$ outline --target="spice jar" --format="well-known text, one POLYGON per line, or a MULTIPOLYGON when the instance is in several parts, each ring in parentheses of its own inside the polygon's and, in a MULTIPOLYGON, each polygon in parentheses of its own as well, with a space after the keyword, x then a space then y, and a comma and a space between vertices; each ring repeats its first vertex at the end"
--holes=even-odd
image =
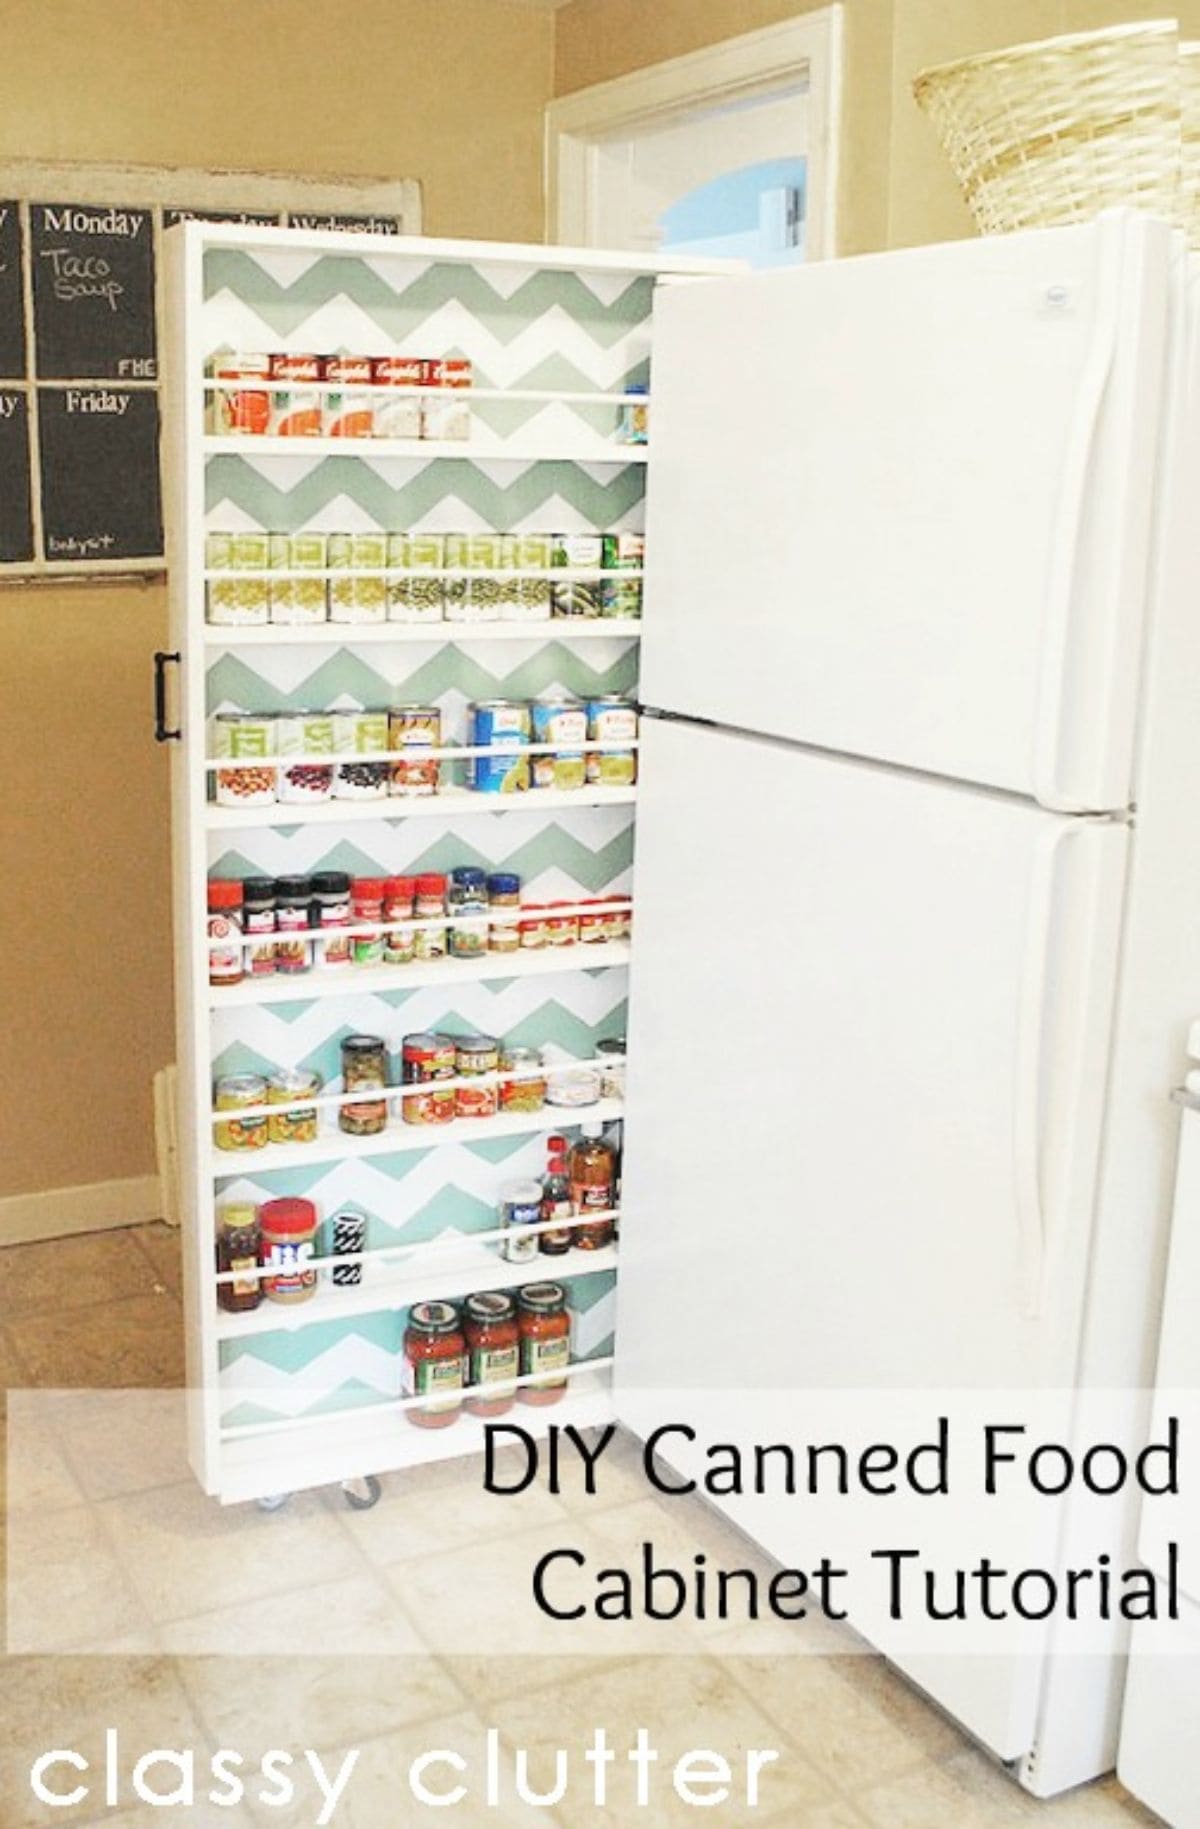
POLYGON ((534 904, 525 904, 522 909, 519 925, 519 939, 521 949, 537 949, 544 948, 548 941, 547 909, 542 905, 534 904))
POLYGON ((605 902, 603 898, 589 898, 581 903, 578 919, 578 938, 582 944, 602 944, 607 942, 610 936, 609 927, 609 916, 604 912, 605 902))
MULTIPOLYGON (((455 1071, 457 1077, 473 1081, 481 1076, 496 1074, 499 1064, 499 1047, 495 1038, 482 1035, 459 1036, 456 1043, 455 1071)), ((492 1118, 498 1113, 498 1084, 492 1077, 481 1085, 459 1085, 456 1096, 457 1116, 465 1118, 492 1118)))
POLYGON ((580 938, 580 923, 578 914, 572 912, 564 913, 560 911, 573 909, 574 905, 566 901, 556 901, 547 905, 545 926, 547 944, 553 947, 573 945, 580 938))
POLYGON ((259 1266, 260 1234, 256 1208, 251 1202, 226 1205, 218 1214, 216 1261, 219 1274, 234 1273, 234 1281, 217 1284, 218 1305, 225 1311, 235 1313, 252 1311, 260 1305, 261 1293, 257 1271, 259 1266))
POLYGON ((243 925, 246 941, 244 952, 244 969, 247 976, 273 974, 276 968, 274 933, 276 922, 275 905, 276 885, 270 878, 248 878, 243 885, 244 898, 243 925))
POLYGON ((439 959, 445 956, 447 943, 447 931, 444 921, 437 920, 446 913, 447 878, 440 873, 425 873, 415 877, 415 896, 414 911, 418 921, 430 921, 430 925, 416 927, 414 939, 414 957, 419 960, 439 959))
MULTIPOLYGON (((388 1059, 386 1043, 382 1038, 363 1034, 354 1034, 344 1038, 341 1045, 343 1089, 348 1093, 376 1091, 386 1094, 388 1082, 388 1059)), ((388 1104, 386 1096, 344 1103, 339 1108, 339 1125, 342 1131, 355 1136, 370 1136, 382 1133, 387 1126, 388 1104)))
POLYGON ((276 881, 275 920, 277 936, 274 949, 275 970, 280 973, 298 974, 308 972, 312 961, 312 944, 307 935, 311 924, 312 886, 309 877, 285 876, 276 881))
MULTIPOLYGON (((214 1093, 214 1107, 217 1112, 234 1113, 265 1104, 267 1088, 266 1079, 253 1073, 223 1076, 217 1080, 214 1093)), ((214 1140, 217 1148, 232 1151, 252 1150, 265 1147, 268 1141, 268 1122, 266 1114, 242 1118, 230 1115, 214 1126, 214 1140)))
POLYGON ((512 1045, 501 1048, 499 1067, 502 1076, 500 1087, 500 1105, 503 1110, 526 1114, 542 1110, 545 1103, 546 1077, 539 1050, 528 1047, 512 1045))
POLYGON ((404 1337, 403 1388, 405 1397, 426 1397, 430 1400, 405 1411, 408 1421, 418 1427, 439 1428, 451 1425, 459 1415, 466 1372, 466 1345, 456 1309, 449 1302, 433 1301, 413 1305, 404 1337))
MULTIPOLYGON (((415 884, 413 878, 400 876, 386 878, 383 903, 382 918, 385 923, 408 923, 414 914, 415 884)), ((415 931, 411 925, 390 926, 383 938, 383 961, 387 964, 406 964, 413 960, 415 948, 415 931)))
POLYGON ((351 958, 351 941, 343 934, 326 931, 349 927, 351 918, 350 877, 342 872, 319 872, 312 877, 312 926, 322 929, 322 937, 314 941, 315 963, 328 968, 348 966, 351 958))
POLYGON ((211 985, 233 984, 241 981, 243 974, 243 886, 240 881, 210 880, 207 886, 207 933, 209 941, 218 941, 222 944, 209 947, 209 981, 211 985))
POLYGON ((464 866, 450 871, 447 898, 447 904, 450 917, 449 948, 451 955, 458 958, 480 958, 486 953, 488 942, 488 906, 485 871, 476 867, 464 866))
MULTIPOLYGON (((355 878, 352 884, 352 926, 379 925, 383 919, 385 878, 355 878)), ((384 937, 381 932, 368 935, 356 935, 351 943, 351 957, 355 965, 373 966, 382 963, 384 955, 384 937)))
POLYGON ((431 1033, 415 1033, 402 1038, 402 1076, 403 1085, 424 1087, 420 1092, 406 1093, 401 1102, 401 1114, 404 1122, 412 1124, 434 1124, 448 1122, 456 1117, 457 1103, 455 1087, 441 1088, 435 1082, 456 1077, 456 1044, 452 1037, 431 1033))
POLYGON ((512 1407, 516 1395, 512 1386, 519 1373, 519 1331, 514 1300, 502 1291, 469 1295, 463 1309, 463 1330, 468 1359, 468 1393, 466 1407, 477 1416, 493 1417, 503 1414, 512 1407), (502 1387, 497 1394, 489 1395, 494 1387, 502 1387))
POLYGON ((570 1363, 570 1318, 567 1311, 565 1291, 561 1284, 546 1282, 524 1286, 518 1294, 521 1375, 563 1372, 561 1377, 543 1383, 520 1386, 521 1401, 533 1405, 550 1405, 561 1400, 569 1386, 566 1371, 570 1363))
POLYGON ((268 1119, 269 1138, 272 1143, 286 1144, 316 1142, 318 1133, 318 1108, 314 1105, 296 1104, 297 1099, 315 1098, 321 1089, 322 1081, 317 1073, 304 1069, 280 1071, 269 1079, 267 1089, 267 1104, 282 1108, 271 1113, 268 1119))
POLYGON ((514 873, 499 872, 488 875, 487 886, 489 916, 487 949, 496 952, 506 953, 518 951, 520 946, 520 900, 521 878, 514 873))
POLYGON ((317 1273, 312 1263, 317 1227, 316 1209, 312 1201, 289 1197, 265 1201, 259 1212, 263 1266, 270 1271, 262 1280, 264 1297, 275 1302, 294 1304, 311 1299, 317 1288, 317 1273))

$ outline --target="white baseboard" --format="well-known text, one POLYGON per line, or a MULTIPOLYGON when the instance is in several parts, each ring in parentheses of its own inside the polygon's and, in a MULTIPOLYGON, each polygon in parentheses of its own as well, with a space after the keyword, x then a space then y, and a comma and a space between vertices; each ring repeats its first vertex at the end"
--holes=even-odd
POLYGON ((0 1198, 0 1247, 132 1225, 158 1219, 162 1213, 161 1185, 155 1175, 54 1189, 34 1193, 0 1198))

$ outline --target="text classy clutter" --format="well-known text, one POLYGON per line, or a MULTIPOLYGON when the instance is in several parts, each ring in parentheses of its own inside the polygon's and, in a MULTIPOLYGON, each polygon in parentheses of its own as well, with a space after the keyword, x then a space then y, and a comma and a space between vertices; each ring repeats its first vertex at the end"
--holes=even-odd
MULTIPOLYGON (((837 1442, 806 1445, 699 1443, 696 1430, 680 1422, 661 1425, 642 1444, 642 1473, 650 1488, 667 1497, 756 1498, 812 1495, 882 1498, 905 1494, 935 1501, 969 1489, 972 1498, 1004 1500, 1006 1488, 1021 1487, 1024 1496, 1053 1501, 1074 1488, 1102 1500, 1132 1489, 1155 1498, 1179 1496, 1180 1438, 1178 1418, 1170 1418, 1164 1438, 1132 1453, 1113 1442, 1096 1442, 1077 1452, 1057 1442, 1031 1442, 1024 1424, 983 1424, 967 1476, 954 1486, 950 1420, 939 1416, 929 1438, 908 1449, 880 1441, 856 1452, 837 1442)), ((751 1621, 772 1617, 795 1622, 817 1614, 836 1621, 850 1619, 852 1570, 827 1554, 814 1558, 806 1569, 718 1568, 699 1550, 684 1569, 660 1558, 652 1541, 642 1541, 633 1566, 598 1565, 570 1543, 543 1553, 532 1568, 531 1595, 542 1615, 553 1621, 751 1621)), ((1088 1563, 1060 1568, 1009 1566, 1004 1556, 978 1555, 963 1566, 947 1567, 918 1545, 880 1542, 864 1557, 877 1585, 872 1597, 892 1620, 993 1621, 1178 1619, 1180 1590, 1179 1545, 1168 1543, 1160 1578, 1141 1567, 1117 1568, 1105 1551, 1088 1563)), ((485 1489, 495 1496, 521 1493, 544 1471, 550 1492, 560 1491, 564 1464, 577 1462, 588 1495, 598 1492, 597 1470, 618 1434, 613 1424, 590 1435, 570 1426, 552 1427, 543 1441, 517 1425, 493 1424, 486 1431, 485 1489), (526 1462, 514 1472, 509 1462, 520 1449, 526 1462)), ((855 1571, 853 1597, 861 1600, 863 1573, 855 1571)))

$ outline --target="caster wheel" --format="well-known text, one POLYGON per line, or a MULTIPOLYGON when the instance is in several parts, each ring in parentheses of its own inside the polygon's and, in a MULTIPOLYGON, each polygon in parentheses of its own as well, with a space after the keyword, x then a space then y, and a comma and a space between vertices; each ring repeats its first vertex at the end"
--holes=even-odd
POLYGON ((358 1511, 366 1511, 372 1509, 378 1502, 381 1496, 381 1484, 375 1476, 367 1476, 361 1480, 344 1483, 342 1488, 347 1505, 352 1509, 358 1511))
POLYGON ((258 1510, 263 1513, 272 1514, 280 1511, 287 1505, 290 1494, 272 1494, 261 1496, 256 1502, 258 1510))

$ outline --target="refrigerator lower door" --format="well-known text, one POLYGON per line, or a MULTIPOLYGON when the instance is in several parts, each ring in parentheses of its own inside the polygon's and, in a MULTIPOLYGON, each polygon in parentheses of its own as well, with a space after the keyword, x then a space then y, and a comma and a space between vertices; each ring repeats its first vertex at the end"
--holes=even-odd
POLYGON ((1129 803, 1157 446, 1163 413, 1171 263, 1183 257, 1165 225, 1117 211, 1092 223, 663 288, 656 313, 641 697, 680 714, 1025 793, 1060 811, 1116 809, 1129 803))
MULTIPOLYGON (((1125 824, 1051 816, 1028 803, 721 731, 650 718, 643 721, 617 1368, 619 1413, 639 1430, 642 1393, 656 1388, 908 1391, 938 1393, 1071 1384, 1083 1301, 1128 845, 1125 824)), ((997 1754, 1014 1759, 1031 1744, 1038 1689, 1037 1662, 953 1656, 919 1668, 891 1650, 884 1625, 876 1641, 997 1754)), ((736 1520, 781 1560, 803 1567, 804 1503, 786 1498, 775 1511, 759 1501, 736 1520)))

